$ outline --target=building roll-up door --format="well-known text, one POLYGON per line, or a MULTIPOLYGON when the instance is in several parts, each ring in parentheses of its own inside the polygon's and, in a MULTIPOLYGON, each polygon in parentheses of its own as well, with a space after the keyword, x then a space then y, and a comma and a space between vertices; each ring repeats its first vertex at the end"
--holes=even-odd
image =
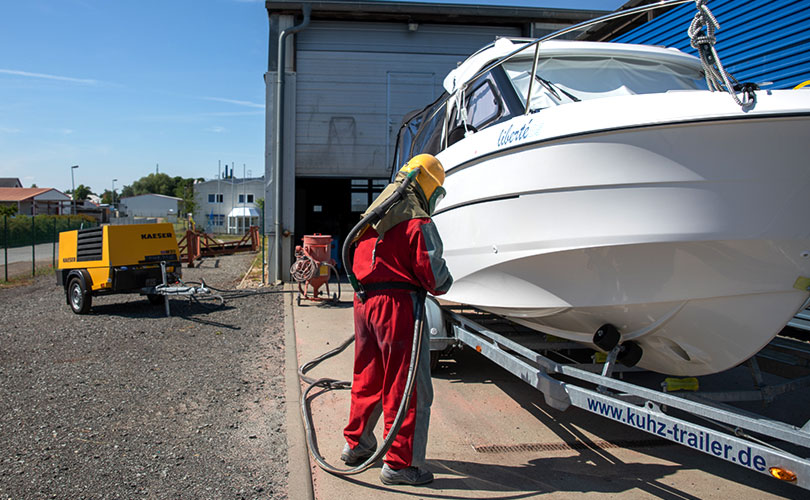
POLYGON ((396 133, 404 115, 412 110, 423 107, 442 94, 442 79, 462 60, 499 36, 520 36, 520 29, 507 27, 457 26, 424 24, 341 22, 316 21, 296 36, 296 176, 311 177, 344 177, 375 178, 388 177, 396 133))

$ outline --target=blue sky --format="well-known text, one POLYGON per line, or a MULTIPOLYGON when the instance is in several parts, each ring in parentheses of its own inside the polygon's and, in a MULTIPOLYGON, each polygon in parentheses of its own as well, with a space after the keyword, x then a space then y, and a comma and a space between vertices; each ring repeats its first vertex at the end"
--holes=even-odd
MULTIPOLYGON (((260 176, 264 169, 264 75, 267 63, 268 26, 264 0, 3 0, 0 4, 0 177, 19 177, 24 186, 54 187, 61 190, 71 189, 70 165, 77 165, 74 183, 88 185, 96 194, 111 188, 114 178, 116 191, 156 169, 173 176, 214 178, 220 162, 236 166, 239 177, 245 169, 260 176)), ((522 0, 492 1, 450 0, 445 3, 509 5, 612 10, 625 3, 621 0, 522 0)))

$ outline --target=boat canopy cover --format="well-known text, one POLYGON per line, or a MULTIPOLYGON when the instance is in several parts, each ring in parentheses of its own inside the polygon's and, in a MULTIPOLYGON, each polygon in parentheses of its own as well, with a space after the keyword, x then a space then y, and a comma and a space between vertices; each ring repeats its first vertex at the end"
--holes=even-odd
MULTIPOLYGON (((641 59, 690 68, 698 72, 702 71, 700 60, 677 49, 640 45, 598 42, 552 40, 540 43, 540 59, 564 56, 572 57, 619 58, 641 59)), ((506 38, 500 38, 493 44, 471 56, 445 78, 443 84, 446 91, 451 94, 473 79, 477 73, 492 63, 523 47, 512 59, 533 60, 535 51, 534 45, 529 46, 526 40, 513 40, 506 38)))
POLYGON ((445 114, 441 109, 446 105, 447 94, 445 93, 435 101, 423 109, 410 112, 403 118, 403 122, 398 133, 396 147, 391 168, 391 179, 393 180, 395 175, 399 168, 415 155, 425 153, 435 155, 439 153, 442 147, 441 143, 445 114))
MULTIPOLYGON (((541 109, 567 102, 617 96, 656 93, 680 90, 706 90, 706 83, 700 68, 674 64, 654 59, 648 60, 639 58, 578 56, 543 57, 538 63, 537 72, 539 79, 533 87, 531 109, 541 109)), ((514 59, 504 63, 503 67, 521 99, 525 103, 533 60, 528 59, 514 59)))

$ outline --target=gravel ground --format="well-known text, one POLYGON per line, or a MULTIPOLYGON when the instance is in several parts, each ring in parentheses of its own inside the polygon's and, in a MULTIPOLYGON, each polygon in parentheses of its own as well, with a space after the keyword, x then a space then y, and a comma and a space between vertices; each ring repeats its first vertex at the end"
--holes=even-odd
MULTIPOLYGON (((145 297, 134 295, 95 297, 90 315, 73 315, 52 275, 39 277, 29 285, 0 290, 0 498, 287 498, 287 466, 284 399, 284 341, 282 299, 278 292, 229 298, 222 308, 214 309, 179 298, 171 300, 172 318, 166 318, 162 306, 150 306, 145 297)), ((185 281, 204 279, 213 287, 231 289, 237 286, 255 255, 243 254, 204 261, 199 269, 183 269, 185 281)))

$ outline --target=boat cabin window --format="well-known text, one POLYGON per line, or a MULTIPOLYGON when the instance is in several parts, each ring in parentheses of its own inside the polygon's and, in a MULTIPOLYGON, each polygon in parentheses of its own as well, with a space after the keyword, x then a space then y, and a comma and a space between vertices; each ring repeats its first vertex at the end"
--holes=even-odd
MULTIPOLYGON (((702 72, 694 68, 654 60, 614 57, 581 56, 543 58, 538 61, 537 76, 532 89, 532 101, 530 109, 535 110, 582 100, 625 95, 660 93, 679 90, 697 90, 706 88, 702 72)), ((528 93, 529 77, 533 61, 529 59, 507 61, 503 66, 514 87, 524 104, 528 93)))
POLYGON ((476 129, 480 129, 496 119, 501 115, 501 102, 493 87, 492 83, 488 80, 485 80, 473 90, 470 95, 467 102, 467 114, 468 124, 476 129))
POLYGON ((449 115, 448 132, 446 143, 448 147, 461 140, 471 132, 476 132, 496 123, 506 120, 517 114, 522 114, 524 107, 512 89, 512 85, 502 68, 496 68, 478 79, 469 86, 464 99, 464 113, 459 113, 454 103, 449 115))

